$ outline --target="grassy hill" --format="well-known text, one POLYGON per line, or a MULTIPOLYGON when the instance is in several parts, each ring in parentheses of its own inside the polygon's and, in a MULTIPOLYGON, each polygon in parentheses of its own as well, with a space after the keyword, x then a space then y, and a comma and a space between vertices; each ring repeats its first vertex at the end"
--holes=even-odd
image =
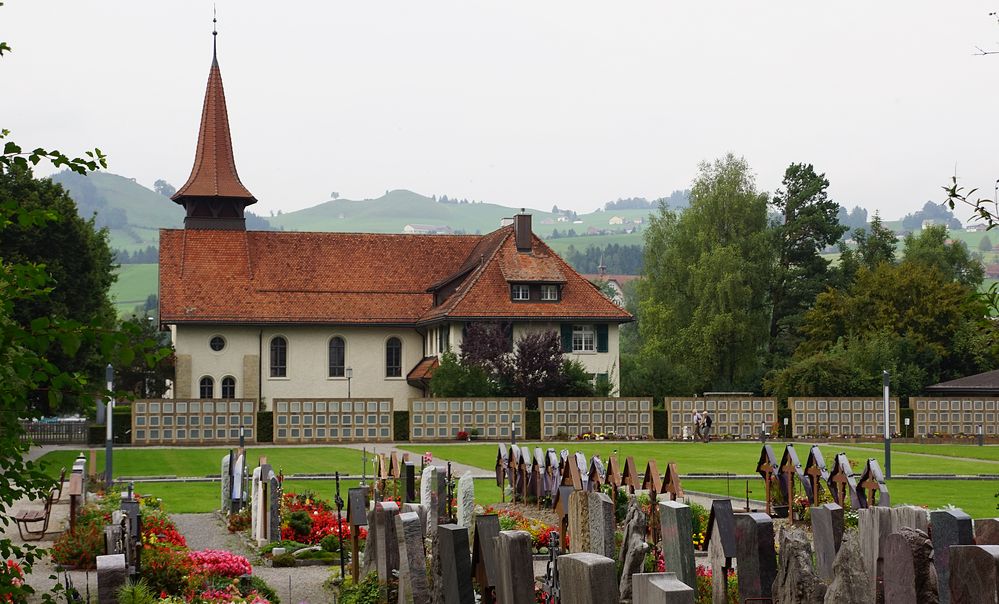
POLYGON ((111 289, 112 298, 119 315, 126 315, 132 312, 135 307, 146 302, 148 296, 156 294, 158 285, 158 264, 126 264, 119 267, 117 280, 111 289))

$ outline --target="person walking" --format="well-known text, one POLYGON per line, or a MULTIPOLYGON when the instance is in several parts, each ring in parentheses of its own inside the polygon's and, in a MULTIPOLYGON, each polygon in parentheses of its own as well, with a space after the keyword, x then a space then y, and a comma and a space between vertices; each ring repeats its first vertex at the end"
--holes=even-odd
POLYGON ((701 440, 702 438, 701 428, 702 424, 702 416, 699 410, 695 409, 693 415, 693 438, 696 440, 701 440))
POLYGON ((702 417, 702 428, 703 442, 708 443, 710 440, 710 433, 712 425, 712 419, 708 411, 705 410, 702 417))

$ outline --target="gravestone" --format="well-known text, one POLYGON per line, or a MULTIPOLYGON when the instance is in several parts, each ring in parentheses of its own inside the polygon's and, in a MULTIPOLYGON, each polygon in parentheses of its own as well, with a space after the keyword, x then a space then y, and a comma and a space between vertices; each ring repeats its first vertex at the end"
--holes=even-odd
POLYGON ((473 575, 483 593, 483 604, 489 604, 495 600, 495 589, 498 578, 495 541, 500 531, 498 516, 494 514, 476 515, 473 539, 472 559, 473 575))
POLYGON ((427 509, 427 534, 431 535, 435 534, 439 519, 437 502, 438 470, 435 466, 426 466, 423 471, 421 479, 420 492, 421 490, 420 504, 427 509))
POLYGON ((975 544, 971 517, 959 509, 947 509, 930 512, 931 532, 934 562, 939 586, 939 597, 941 604, 949 604, 950 596, 948 588, 950 571, 949 562, 950 545, 970 545, 975 544))
POLYGON ((467 529, 471 528, 474 515, 475 502, 474 497, 474 481, 470 472, 466 471, 458 481, 457 488, 457 524, 467 529))
POLYGON ((604 465, 601 459, 598 455, 593 455, 591 459, 588 474, 588 480, 587 485, 589 490, 594 491, 599 491, 604 481, 605 471, 604 465))
POLYGON ((393 573, 399 569, 399 559, 400 549, 397 536, 395 518, 399 512, 399 507, 393 502, 384 501, 376 503, 373 513, 376 536, 375 566, 380 582, 385 583, 391 578, 393 573))
POLYGON ((619 600, 615 587, 616 571, 614 559, 608 557, 588 552, 559 555, 558 564, 562 604, 616 604, 619 600))
POLYGON ((861 538, 857 529, 845 533, 840 547, 833 565, 833 579, 828 588, 824 600, 824 604, 869 604, 874 601, 863 555, 861 538))
POLYGON ((404 464, 403 472, 404 478, 404 491, 405 495, 404 502, 408 503, 416 501, 416 496, 415 463, 407 461, 404 464))
POLYGON ((885 604, 909 604, 915 602, 922 604, 938 604, 937 575, 933 560, 933 548, 932 543, 926 533, 917 529, 905 527, 900 532, 889 535, 885 541, 883 585, 885 604))
POLYGON ((641 573, 633 575, 633 604, 693 604, 695 600, 695 590, 678 579, 676 574, 671 572, 664 572, 660 573, 641 573))
POLYGON ((438 550, 437 554, 440 558, 443 577, 443 598, 444 604, 475 604, 475 596, 471 581, 471 571, 468 528, 454 524, 443 524, 439 527, 438 536, 438 550))
POLYGON ((737 555, 735 536, 735 522, 730 499, 712 501, 708 524, 708 531, 706 537, 708 549, 708 555, 712 568, 712 603, 717 604, 728 604, 727 593, 727 572, 733 568, 733 562, 737 555))
POLYGON ((641 572, 646 554, 649 548, 646 538, 648 523, 647 516, 638 503, 637 498, 631 495, 624 525, 624 533, 619 558, 623 563, 619 585, 619 598, 624 601, 632 599, 632 575, 641 572))
POLYGON ((861 543, 861 548, 868 578, 868 595, 871 600, 883 600, 883 593, 881 579, 883 575, 883 551, 884 543, 891 531, 892 527, 891 509, 879 506, 858 510, 858 526, 861 543))
POLYGON ((405 503, 400 507, 401 513, 416 513, 420 519, 421 525, 421 531, 424 538, 426 537, 427 525, 427 509, 417 503, 405 503))
POLYGON ((735 514, 735 532, 738 567, 737 575, 741 601, 751 598, 769 598, 776 575, 776 553, 774 545, 773 521, 768 514, 751 512, 735 514))
POLYGON ((999 546, 991 545, 955 545, 950 548, 950 601, 956 604, 993 604, 999 600, 999 546))
POLYGON ((96 564, 98 595, 98 604, 117 604, 118 600, 117 595, 118 590, 126 583, 128 573, 124 554, 96 556, 96 564))
POLYGON ((696 578, 694 548, 691 538, 692 532, 692 521, 691 510, 688 505, 675 501, 658 501, 660 514, 661 544, 665 567, 675 573, 682 582, 696 590, 696 578))
POLYGON ((280 505, 282 494, 282 486, 280 481, 276 475, 271 470, 268 480, 268 522, 267 526, 268 532, 268 539, 271 541, 277 541, 281 540, 281 528, 280 505))
POLYGON ((508 451, 506 445, 499 443, 495 467, 496 486, 503 488, 505 486, 508 457, 508 451))
POLYGON ((533 560, 531 550, 531 535, 525 531, 501 531, 495 541, 496 561, 498 572, 498 580, 496 586, 497 604, 522 604, 535 602, 533 560))
POLYGON ((231 504, 232 481, 231 470, 231 453, 222 457, 220 467, 221 482, 220 503, 219 509, 224 512, 228 511, 231 504))
POLYGON ((924 508, 918 506, 906 505, 891 507, 891 524, 890 533, 896 533, 906 527, 920 530, 924 532, 928 533, 930 518, 928 511, 924 508))
POLYGON ((834 503, 829 503, 810 508, 811 521, 817 569, 818 574, 824 581, 829 582, 833 577, 833 564, 841 543, 844 529, 844 512, 842 507, 834 503))
POLYGON ((826 586, 812 568, 812 549, 805 531, 799 528, 789 527, 783 531, 780 543, 780 556, 776 577, 772 586, 772 596, 774 604, 822 604, 826 591, 826 586))
POLYGON ((835 455, 833 468, 830 472, 828 482, 834 501, 845 508, 846 501, 850 501, 849 509, 858 510, 862 507, 857 492, 856 476, 853 472, 851 464, 845 453, 835 455))
POLYGON ((980 545, 999 545, 999 518, 980 518, 974 520, 974 532, 975 544, 980 545))
POLYGON ((861 475, 857 482, 857 494, 860 501, 860 507, 885 506, 890 506, 890 497, 886 483, 878 461, 873 458, 869 458, 861 475))
POLYGON ((245 498, 243 491, 245 462, 243 454, 236 457, 235 465, 232 469, 231 499, 223 510, 228 511, 236 512, 240 509, 245 498))
POLYGON ((438 471, 436 481, 436 494, 434 500, 437 506, 436 522, 439 524, 450 523, 449 512, 450 500, 449 502, 448 482, 451 478, 450 473, 446 474, 438 471))
POLYGON ((260 504, 262 498, 261 481, 260 473, 262 468, 258 467, 253 470, 251 477, 251 488, 250 492, 251 502, 250 514, 251 516, 251 535, 253 539, 258 540, 264 537, 260 534, 261 515, 263 511, 260 504))
POLYGON ((399 544, 399 604, 420 604, 429 601, 430 594, 426 574, 426 557, 422 525, 419 517, 416 513, 404 512, 395 517, 396 531, 399 544))
POLYGON ((573 491, 569 497, 569 533, 572 537, 569 544, 571 553, 589 552, 612 558, 615 550, 615 521, 613 504, 608 496, 603 493, 580 491, 573 491))

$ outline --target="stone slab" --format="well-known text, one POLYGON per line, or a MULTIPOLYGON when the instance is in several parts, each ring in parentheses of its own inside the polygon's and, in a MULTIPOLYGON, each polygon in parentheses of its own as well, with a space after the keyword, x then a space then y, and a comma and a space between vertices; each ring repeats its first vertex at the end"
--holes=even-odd
POLYGON ((97 585, 98 589, 98 604, 117 604, 118 600, 117 595, 118 590, 125 584, 128 574, 124 554, 115 554, 96 556, 97 585))
POLYGON ((774 541, 773 522, 770 516, 764 513, 735 513, 735 530, 738 568, 737 572, 740 596, 742 602, 749 598, 771 598, 773 584, 777 574, 774 541))
POLYGON ((558 564, 562 604, 615 604, 619 601, 616 586, 616 571, 614 559, 608 557, 587 552, 562 555, 558 559, 558 564))
POLYGON ((907 604, 915 602, 922 604, 938 604, 937 574, 933 561, 933 549, 931 541, 924 531, 903 527, 900 532, 889 535, 884 543, 884 562, 883 579, 885 604, 907 604))
POLYGON ((441 524, 438 530, 438 553, 440 557, 443 579, 443 588, 444 604, 475 604, 475 597, 471 580, 471 561, 468 532, 468 528, 454 524, 441 524))
POLYGON ((426 554, 425 550, 422 524, 417 513, 409 512, 403 512, 395 517, 396 531, 399 544, 399 604, 419 604, 429 601, 430 595, 426 572, 426 554))
POLYGON ((692 539, 692 519, 690 507, 682 503, 674 501, 658 501, 661 533, 661 548, 663 553, 665 568, 674 573, 678 580, 696 590, 696 578, 694 549, 692 539))
MULTIPOLYGON (((949 585, 949 577, 950 573, 949 558, 950 547, 954 545, 971 545, 976 544, 973 532, 973 521, 969 515, 958 509, 945 509, 930 512, 930 520, 934 562, 936 570, 938 584, 945 587, 949 585)), ((949 589, 941 589, 939 595, 940 604, 950 604, 950 594, 949 589)))
POLYGON ((999 518, 980 518, 974 520, 974 532, 975 544, 980 545, 999 545, 999 518))
POLYGON ((525 531, 501 531, 495 541, 496 557, 499 579, 496 586, 497 604, 528 604, 535 601, 533 561, 531 549, 531 535, 525 531))
POLYGON ((950 600, 953 604, 993 604, 999 600, 999 546, 989 545, 955 545, 950 548, 950 580, 949 584, 950 600))
POLYGON ((475 504, 474 481, 470 471, 466 471, 458 481, 457 486, 457 524, 467 529, 471 528, 474 515, 475 504))
POLYGON ((671 572, 661 573, 641 573, 633 575, 633 604, 694 604, 696 591, 680 580, 676 574, 671 572))
POLYGON ((841 543, 844 529, 844 509, 836 503, 828 503, 810 509, 814 548, 818 575, 826 582, 832 581, 833 575, 833 564, 841 543))

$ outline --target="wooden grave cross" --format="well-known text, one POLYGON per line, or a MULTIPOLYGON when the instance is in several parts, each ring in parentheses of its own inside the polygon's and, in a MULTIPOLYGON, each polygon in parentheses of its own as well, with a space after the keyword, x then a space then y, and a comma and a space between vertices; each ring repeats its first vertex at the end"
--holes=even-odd
POLYGON ((507 474, 508 458, 508 451, 505 445, 501 443, 498 446, 495 469, 496 481, 496 485, 501 488, 501 501, 505 503, 505 487, 507 474))
POLYGON ((805 472, 811 485, 812 495, 812 505, 816 507, 820 505, 821 486, 823 483, 828 484, 829 474, 822 453, 817 445, 813 445, 810 449, 805 468, 805 472))
POLYGON ((656 535, 659 533, 659 523, 657 498, 662 489, 662 481, 660 477, 655 459, 649 459, 646 467, 641 489, 647 492, 650 499, 650 510, 646 538, 652 544, 654 551, 658 548, 656 535))
POLYGON ((764 481, 765 487, 765 510, 768 515, 772 515, 772 496, 771 498, 773 484, 777 483, 779 488, 783 491, 784 487, 778 476, 779 466, 772 448, 770 445, 765 444, 762 448, 756 470, 760 474, 764 481))
POLYGON ((860 475, 859 484, 858 496, 864 508, 876 506, 885 507, 890 507, 890 498, 883 474, 877 460, 870 457, 867 461, 864 472, 860 475), (875 494, 877 500, 875 504, 875 494))
POLYGON ((862 504, 858 496, 856 480, 851 464, 845 453, 840 453, 835 456, 833 468, 829 477, 829 483, 833 498, 842 508, 847 508, 847 497, 849 497, 849 505, 855 510, 860 509, 867 506, 862 504))
POLYGON ((637 471, 633 456, 629 456, 626 458, 624 470, 621 476, 621 482, 627 489, 629 494, 634 494, 639 486, 637 471))
POLYGON ((683 499, 684 495, 679 474, 676 463, 671 461, 667 463, 666 470, 662 482, 660 493, 669 495, 670 500, 675 501, 683 499))
POLYGON ((390 455, 389 462, 388 475, 393 481, 393 494, 394 498, 398 499, 399 481, 402 475, 402 470, 397 451, 392 451, 390 455))
POLYGON ((560 531, 561 547, 565 550, 568 546, 567 540, 568 522, 569 501, 572 491, 583 491, 583 484, 579 469, 574 457, 567 457, 564 461, 561 474, 562 478, 554 498, 553 504, 556 514, 560 520, 560 531))
POLYGON ((594 455, 591 459, 588 472, 588 490, 599 492, 604 482, 605 469, 603 463, 598 455, 594 455))

